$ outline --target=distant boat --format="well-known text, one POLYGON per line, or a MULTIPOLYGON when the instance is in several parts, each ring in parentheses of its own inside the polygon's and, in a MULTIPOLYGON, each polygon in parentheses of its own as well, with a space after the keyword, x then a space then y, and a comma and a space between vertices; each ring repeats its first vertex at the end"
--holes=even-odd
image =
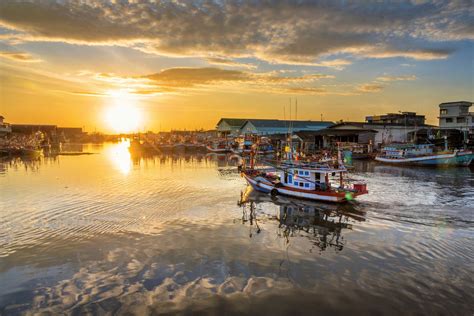
POLYGON ((469 166, 474 158, 474 153, 470 150, 459 150, 435 152, 433 144, 422 144, 418 145, 412 144, 393 144, 384 147, 381 154, 376 156, 375 160, 380 162, 401 165, 439 166, 469 166))
POLYGON ((216 153, 228 153, 232 151, 231 147, 228 141, 226 140, 222 140, 218 141, 215 141, 210 144, 206 146, 206 148, 209 152, 216 153))
POLYGON ((258 155, 270 155, 275 153, 274 147, 272 145, 269 139, 265 137, 260 137, 262 138, 257 139, 255 144, 251 139, 247 138, 242 139, 242 138, 238 140, 238 145, 235 149, 231 149, 233 153, 239 155, 248 155, 253 152, 258 155))
POLYGON ((173 145, 173 153, 184 153, 186 150, 186 145, 183 143, 178 143, 173 145))
POLYGON ((234 148, 232 150, 233 153, 239 155, 249 155, 252 151, 253 142, 250 138, 246 137, 239 137, 237 140, 237 146, 234 148))
POLYGON ((154 154, 159 153, 159 149, 157 147, 151 143, 147 142, 143 142, 138 139, 133 139, 130 143, 129 151, 134 154, 154 154))
POLYGON ((197 143, 185 143, 185 151, 188 153, 199 153, 207 151, 205 145, 197 143))
POLYGON ((42 156, 43 154, 43 150, 41 149, 33 148, 29 148, 28 147, 20 149, 20 154, 22 157, 29 158, 37 158, 42 156))
POLYGON ((157 144, 157 148, 162 152, 165 153, 169 153, 173 151, 173 145, 171 144, 163 143, 161 144, 157 144))

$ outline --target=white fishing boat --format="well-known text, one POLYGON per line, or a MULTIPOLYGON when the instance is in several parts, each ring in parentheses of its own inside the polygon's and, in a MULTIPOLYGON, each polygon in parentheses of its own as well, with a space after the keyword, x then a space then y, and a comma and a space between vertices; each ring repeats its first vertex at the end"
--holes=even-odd
POLYGON ((274 172, 265 172, 254 168, 244 169, 241 174, 251 186, 256 190, 269 193, 274 196, 281 195, 312 200, 341 203, 352 200, 358 196, 369 193, 368 192, 366 183, 350 183, 346 177, 347 169, 342 165, 334 167, 327 164, 286 161, 275 167, 274 172))
POLYGON ((380 155, 376 156, 375 160, 384 163, 399 165, 410 165, 433 166, 469 166, 474 158, 474 153, 470 150, 457 150, 447 151, 449 150, 435 152, 433 144, 422 144, 418 145, 412 144, 392 144, 384 147, 380 155))

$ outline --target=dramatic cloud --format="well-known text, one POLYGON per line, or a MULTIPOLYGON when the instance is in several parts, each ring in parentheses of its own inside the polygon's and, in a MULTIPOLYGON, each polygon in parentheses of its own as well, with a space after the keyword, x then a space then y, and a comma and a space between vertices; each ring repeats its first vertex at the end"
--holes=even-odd
POLYGON ((161 85, 170 85, 180 87, 187 87, 200 84, 206 84, 227 82, 244 81, 252 80, 252 74, 236 70, 228 70, 216 68, 170 68, 162 71, 158 73, 146 76, 146 77, 161 85))
POLYGON ((376 78, 372 82, 358 85, 355 90, 355 92, 366 93, 370 93, 379 92, 383 90, 390 82, 403 81, 412 81, 417 79, 418 78, 414 75, 406 75, 398 76, 388 75, 384 75, 376 78))
POLYGON ((34 57, 27 53, 23 52, 22 52, 1 51, 0 52, 0 57, 8 59, 15 61, 24 62, 40 62, 41 60, 34 57))
POLYGON ((256 91, 272 93, 297 93, 298 91, 304 94, 322 94, 327 89, 315 88, 311 85, 322 79, 333 79, 335 76, 323 74, 307 74, 299 76, 281 76, 281 72, 276 72, 254 73, 247 71, 223 69, 219 68, 182 68, 169 68, 156 73, 143 76, 122 76, 110 73, 102 73, 96 74, 84 71, 79 74, 85 80, 92 80, 99 84, 106 84, 101 88, 104 90, 125 90, 129 93, 144 95, 148 95, 166 93, 181 93, 185 91, 195 91, 206 90, 211 87, 215 90, 219 90, 256 91))
POLYGON ((384 88, 384 86, 380 84, 373 83, 369 83, 367 84, 363 84, 359 86, 358 86, 356 90, 359 92, 366 93, 379 92, 383 90, 384 88))
POLYGON ((273 72, 267 73, 254 73, 236 70, 229 70, 217 68, 170 68, 155 74, 144 76, 159 85, 182 87, 186 87, 198 85, 206 85, 211 84, 236 82, 257 84, 261 85, 284 84, 302 83, 315 81, 322 79, 330 79, 335 77, 331 75, 321 74, 308 74, 301 76, 294 76, 290 77, 277 75, 273 72))
POLYGON ((392 81, 412 81, 417 79, 418 78, 414 75, 396 76, 384 75, 386 76, 381 76, 376 78, 377 81, 389 82, 392 81))
POLYGON ((316 66, 332 68, 339 70, 341 70, 352 63, 351 61, 343 59, 335 59, 333 60, 329 60, 323 61, 316 63, 311 64, 315 66, 316 66))
POLYGON ((250 69, 255 69, 256 65, 249 63, 241 63, 230 59, 218 57, 209 57, 205 60, 209 63, 213 65, 222 66, 234 67, 250 69))
POLYGON ((329 93, 327 89, 323 88, 313 87, 289 87, 291 88, 286 88, 284 91, 289 94, 308 95, 325 95, 329 93))
POLYGON ((377 58, 381 58, 402 57, 409 58, 417 60, 428 60, 443 59, 447 58, 450 54, 454 52, 454 49, 445 48, 443 49, 431 49, 405 50, 407 51, 390 49, 382 50, 369 50, 364 54, 368 57, 377 58))
POLYGON ((274 63, 303 64, 340 68, 346 66, 348 62, 324 61, 326 56, 346 53, 361 57, 383 58, 400 57, 422 60, 440 59, 445 58, 453 51, 453 41, 474 39, 472 1, 436 1, 423 3, 349 2, 321 2, 309 1, 287 2, 257 1, 222 2, 218 1, 122 1, 90 0, 86 1, 1 1, 0 6, 0 25, 20 33, 15 35, 15 40, 33 41, 58 41, 94 45, 118 45, 131 47, 148 53, 184 56, 202 56, 212 58, 209 62, 221 65, 232 65, 232 60, 219 60, 212 56, 255 57, 274 63), (410 44, 401 46, 401 42, 410 44))

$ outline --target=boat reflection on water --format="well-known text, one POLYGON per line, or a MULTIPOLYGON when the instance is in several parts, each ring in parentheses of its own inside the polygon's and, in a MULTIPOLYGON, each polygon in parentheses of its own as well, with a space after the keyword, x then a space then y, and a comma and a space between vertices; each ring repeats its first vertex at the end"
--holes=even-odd
POLYGON ((313 244, 320 252, 332 247, 335 251, 342 251, 345 244, 345 240, 342 234, 344 230, 352 230, 352 223, 365 221, 365 212, 357 209, 357 205, 353 204, 339 205, 331 205, 315 202, 280 196, 273 197, 254 190, 248 186, 246 191, 241 193, 241 198, 237 205, 242 206, 242 223, 249 223, 251 228, 249 233, 249 237, 260 233, 261 229, 259 225, 259 217, 279 221, 277 236, 283 238, 288 245, 292 237, 299 237, 303 236, 309 238, 313 244), (270 216, 262 212, 262 206, 268 203, 278 206, 276 215, 270 216))

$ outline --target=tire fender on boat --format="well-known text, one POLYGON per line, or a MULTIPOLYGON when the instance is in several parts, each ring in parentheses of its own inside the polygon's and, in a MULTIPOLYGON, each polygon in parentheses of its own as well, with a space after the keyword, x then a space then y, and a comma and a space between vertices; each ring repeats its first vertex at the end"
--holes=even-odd
POLYGON ((272 189, 270 192, 271 196, 275 196, 278 195, 278 190, 276 189, 272 189))

